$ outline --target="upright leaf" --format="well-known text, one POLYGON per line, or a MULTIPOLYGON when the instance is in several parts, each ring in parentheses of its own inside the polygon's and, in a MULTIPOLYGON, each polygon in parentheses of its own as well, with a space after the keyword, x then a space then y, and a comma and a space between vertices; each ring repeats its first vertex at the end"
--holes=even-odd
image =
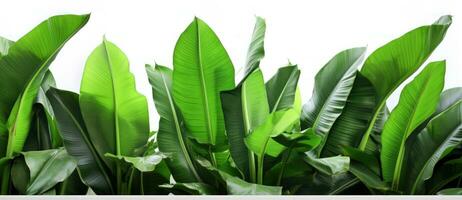
POLYGON ((266 23, 264 19, 260 17, 256 17, 256 20, 251 40, 251 42, 248 49, 247 54, 246 62, 243 75, 241 80, 240 81, 240 82, 244 81, 247 77, 249 75, 255 70, 259 67, 261 59, 265 56, 264 46, 264 42, 266 27, 266 23))
POLYGON ((392 181, 392 189, 398 189, 401 177, 402 165, 404 160, 405 144, 407 138, 422 122, 432 115, 435 110, 439 100, 440 94, 444 85, 445 61, 440 61, 431 63, 412 81, 406 85, 401 93, 399 103, 393 110, 383 129, 381 142, 382 140, 381 159, 383 176, 385 181, 392 181))
POLYGON ((395 89, 419 68, 426 60, 443 39, 448 29, 452 22, 451 16, 441 16, 434 24, 417 28, 390 42, 373 52, 366 60, 361 70, 362 74, 369 79, 376 90, 377 94, 377 105, 375 109, 373 117, 369 124, 368 128, 364 135, 360 144, 360 149, 364 150, 368 142, 368 140, 378 115, 385 104, 387 99, 395 89))
POLYGON ((293 65, 289 64, 289 66, 279 68, 277 73, 266 83, 266 87, 270 111, 273 112, 289 108, 292 108, 294 104, 297 87, 298 81, 300 75, 300 71, 297 66, 298 65, 293 65))
POLYGON ((234 86, 234 68, 228 55, 218 38, 212 30, 206 23, 196 17, 181 35, 176 44, 173 59, 174 68, 173 73, 173 98, 184 117, 186 126, 192 137, 200 143, 221 146, 227 143, 226 142, 224 123, 219 93, 221 91, 232 89, 234 86))
MULTIPOLYGON (((336 120, 341 114, 354 83, 356 75, 356 67, 362 62, 366 48, 351 48, 343 51, 334 56, 318 73, 315 78, 315 86, 312 97, 303 107, 301 119, 301 124, 304 129, 312 127, 315 133, 323 136, 323 140, 318 148, 322 150, 326 140, 328 137, 327 135, 336 120)), ((318 156, 320 155, 320 151, 318 151, 318 156)))
POLYGON ((47 93, 47 94, 56 116, 57 125, 64 142, 64 146, 69 154, 77 160, 77 165, 83 182, 87 185, 97 194, 114 194, 116 189, 114 183, 114 178, 108 167, 104 162, 102 158, 98 153, 95 146, 89 135, 83 119, 79 105, 79 95, 74 93, 51 88, 47 93))
MULTIPOLYGON (((87 127, 90 139, 95 145, 97 151, 100 157, 104 158, 104 154, 109 153, 119 156, 137 156, 134 150, 144 145, 148 139, 149 129, 148 111, 146 98, 136 91, 134 76, 130 73, 128 60, 124 53, 114 44, 104 39, 102 44, 95 49, 88 58, 83 75, 81 85, 80 106, 83 118, 87 127)), ((109 166, 114 166, 106 159, 104 159, 109 166)))
POLYGON ((253 152, 248 150, 245 144, 245 137, 251 133, 255 129, 262 124, 269 114, 269 109, 266 91, 262 73, 257 67, 241 84, 233 90, 221 92, 221 97, 225 120, 227 135, 230 146, 231 155, 236 165, 244 174, 247 179, 255 181, 255 161, 253 152))
POLYGON ((157 134, 157 139, 160 151, 170 156, 170 158, 166 160, 169 167, 175 180, 182 183, 197 182, 201 182, 201 179, 193 163, 193 159, 188 151, 189 150, 186 139, 186 134, 184 131, 184 122, 173 100, 172 93, 172 70, 166 67, 158 65, 154 67, 147 65, 146 70, 149 80, 153 90, 153 96, 157 112, 160 116, 159 126, 159 130, 157 134))

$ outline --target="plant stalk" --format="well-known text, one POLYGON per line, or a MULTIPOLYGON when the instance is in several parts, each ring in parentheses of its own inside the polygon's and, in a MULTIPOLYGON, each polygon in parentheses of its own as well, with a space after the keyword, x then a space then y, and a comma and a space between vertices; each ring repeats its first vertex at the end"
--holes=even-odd
POLYGON ((257 179, 258 179, 257 183, 259 184, 263 184, 263 175, 264 165, 263 167, 264 163, 263 164, 264 160, 264 155, 260 155, 262 156, 258 156, 258 172, 257 179))

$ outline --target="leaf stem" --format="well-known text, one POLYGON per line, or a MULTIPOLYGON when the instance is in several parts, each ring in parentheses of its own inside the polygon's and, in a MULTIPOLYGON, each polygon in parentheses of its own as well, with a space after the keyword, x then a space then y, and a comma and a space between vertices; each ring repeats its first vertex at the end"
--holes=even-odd
POLYGON ((2 195, 6 195, 8 194, 10 185, 9 186, 10 180, 10 167, 11 169, 10 163, 6 163, 3 169, 2 177, 1 188, 0 194, 2 195))
POLYGON ((256 170, 255 161, 255 157, 254 153, 250 150, 248 150, 249 164, 249 169, 250 181, 253 183, 257 182, 256 181, 256 170))
POLYGON ((264 155, 260 155, 262 156, 258 156, 258 172, 257 179, 258 179, 257 183, 259 184, 263 184, 263 173, 264 165, 263 167, 264 163, 263 164, 264 160, 264 155))

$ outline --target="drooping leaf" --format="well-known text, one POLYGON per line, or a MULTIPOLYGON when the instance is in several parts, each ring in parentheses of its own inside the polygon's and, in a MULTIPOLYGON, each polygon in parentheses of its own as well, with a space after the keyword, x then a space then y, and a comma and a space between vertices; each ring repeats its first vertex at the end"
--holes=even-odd
POLYGON ((406 154, 404 158, 405 162, 403 166, 402 179, 400 183, 402 189, 411 194, 422 193, 424 187, 423 183, 432 176, 434 167, 439 160, 448 154, 457 146, 461 144, 462 140, 462 101, 460 101, 453 105, 443 112, 432 119, 424 130, 410 139, 409 143, 406 144, 406 154))
POLYGON ((220 91, 229 90, 234 87, 234 69, 230 59, 226 51, 218 38, 212 30, 206 23, 196 17, 181 35, 177 42, 174 50, 173 63, 174 67, 173 74, 173 98, 185 120, 185 124, 192 137, 200 143, 213 145, 219 147, 223 147, 226 143, 225 130, 222 109, 220 103, 220 91))
POLYGON ((462 188, 450 188, 442 190, 437 193, 439 195, 462 195, 462 188))
POLYGON ((244 174, 246 179, 255 181, 255 161, 253 152, 248 150, 245 144, 245 137, 264 122, 269 113, 269 107, 267 101, 267 96, 262 73, 257 67, 238 87, 232 90, 221 92, 221 98, 225 121, 225 125, 230 148, 231 155, 236 165, 244 174))
POLYGON ((255 70, 259 67, 261 59, 265 56, 264 46, 264 42, 266 27, 266 23, 264 19, 260 17, 259 18, 257 15, 255 24, 252 35, 251 42, 248 49, 247 54, 246 62, 243 73, 242 77, 239 82, 241 83, 243 81, 255 70))
POLYGON ((294 104, 298 80, 300 75, 300 71, 297 65, 293 65, 289 64, 289 65, 285 67, 279 68, 276 74, 266 83, 267 97, 269 105, 270 110, 272 113, 276 111, 295 107, 294 104))
POLYGON ((104 157, 104 154, 109 153, 119 156, 138 156, 134 150, 144 145, 148 139, 149 129, 148 111, 146 98, 136 90, 134 76, 130 73, 128 60, 124 53, 114 44, 104 39, 102 43, 88 57, 82 79, 80 91, 81 92, 79 100, 81 112, 87 128, 89 137, 99 155, 111 169, 115 171, 114 164, 104 157))
POLYGON ((9 129, 8 140, 11 141, 6 153, 9 157, 15 152, 20 152, 28 135, 32 113, 32 107, 40 86, 49 66, 66 42, 86 24, 90 15, 62 15, 52 17, 46 20, 37 26, 31 31, 22 37, 8 49, 8 54, 1 57, 0 62, 0 94, 0 124, 5 124, 9 129))
POLYGON ((172 96, 172 72, 169 68, 158 65, 153 68, 147 64, 146 69, 150 83, 153 89, 153 96, 156 108, 160 116, 159 127, 159 131, 157 135, 157 140, 159 144, 159 150, 164 153, 169 155, 170 158, 166 160, 171 170, 173 176, 177 182, 185 183, 194 182, 200 182, 201 179, 193 163, 193 159, 188 152, 189 149, 186 142, 185 137, 184 122, 177 108, 172 96))
POLYGON ((23 159, 27 167, 27 171, 24 171, 24 166, 21 161, 17 162, 20 166, 16 166, 17 164, 13 164, 12 177, 13 183, 20 182, 22 187, 27 186, 24 188, 20 188, 21 192, 25 192, 22 194, 40 194, 46 192, 58 183, 63 181, 70 176, 76 167, 76 161, 72 157, 68 155, 64 148, 56 149, 38 151, 23 152, 21 157, 15 159, 23 159), (28 173, 27 181, 27 185, 24 184, 24 180, 20 180, 28 173))
POLYGON ((115 192, 114 178, 108 167, 98 153, 97 153, 95 145, 89 136, 82 115, 80 111, 78 94, 53 88, 46 92, 56 116, 57 125, 64 142, 64 146, 70 155, 74 157, 77 161, 78 168, 83 181, 87 185, 97 194, 114 194, 115 192))
POLYGON ((327 175, 336 175, 347 172, 349 168, 350 158, 345 156, 338 156, 322 158, 316 158, 316 156, 313 151, 309 151, 311 152, 306 152, 306 159, 305 159, 308 163, 319 171, 327 175))
POLYGON ((341 114, 354 83, 357 67, 362 61, 366 48, 355 48, 342 51, 336 55, 318 72, 315 78, 315 87, 311 99, 303 107, 301 118, 301 124, 303 129, 312 127, 315 133, 323 136, 323 140, 318 148, 318 157, 328 137, 328 133, 336 120, 341 114))
POLYGON ((397 87, 416 71, 426 60, 443 39, 448 29, 452 22, 451 16, 441 16, 434 24, 417 28, 390 42, 373 52, 366 60, 360 72, 370 80, 377 93, 377 105, 375 108, 373 117, 366 132, 363 135, 360 145, 360 149, 364 150, 367 144, 374 125, 378 115, 382 110, 385 104, 387 99, 397 87))
POLYGON ((462 87, 456 87, 443 91, 441 94, 440 100, 436 110, 433 116, 435 116, 440 113, 444 111, 448 108, 453 105, 457 102, 462 100, 462 87))
POLYGON ((431 63, 412 81, 403 88, 398 104, 393 110, 384 127, 381 140, 382 144, 381 155, 382 172, 385 181, 391 181, 393 189, 398 189, 400 183, 405 151, 405 144, 406 140, 415 128, 416 128, 434 112, 438 103, 440 95, 444 85, 445 61, 431 63))
POLYGON ((149 172, 154 171, 157 165, 161 163, 162 159, 164 159, 165 155, 160 154, 156 154, 148 155, 137 157, 122 156, 118 156, 108 153, 104 156, 117 160, 117 162, 121 162, 125 164, 129 165, 135 168, 141 172, 149 172))

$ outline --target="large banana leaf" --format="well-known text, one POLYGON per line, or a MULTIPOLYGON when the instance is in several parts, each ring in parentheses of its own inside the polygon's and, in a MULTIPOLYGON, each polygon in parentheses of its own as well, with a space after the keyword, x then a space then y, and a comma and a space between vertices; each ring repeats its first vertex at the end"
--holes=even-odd
POLYGON ((200 143, 214 145, 218 147, 226 147, 226 142, 224 122, 222 110, 220 103, 220 91, 229 90, 234 87, 234 68, 228 55, 218 38, 212 30, 206 23, 196 17, 181 35, 177 42, 174 50, 173 63, 174 67, 173 74, 173 97, 185 120, 186 126, 192 137, 200 143))
POLYGON ((264 46, 264 42, 266 27, 266 23, 264 19, 260 17, 256 17, 256 20, 250 44, 247 53, 246 63, 245 66, 241 80, 238 82, 242 83, 247 77, 249 75, 255 70, 259 67, 261 59, 265 56, 264 46))
POLYGON ((221 92, 221 97, 225 120, 225 125, 230 148, 231 155, 238 168, 244 175, 246 180, 253 182, 255 182, 255 161, 253 152, 247 149, 244 141, 246 136, 251 133, 251 131, 261 125, 269 114, 269 108, 267 98, 266 90, 263 78, 262 72, 257 68, 237 87, 233 90, 221 92))
POLYGON ((440 61, 431 63, 412 81, 404 87, 401 93, 399 102, 392 112, 384 127, 382 134, 382 147, 380 155, 381 159, 383 177, 385 181, 392 182, 392 189, 398 189, 401 178, 402 165, 404 160, 405 147, 405 143, 410 134, 435 111, 444 85, 445 61, 440 61))
POLYGON ((58 127, 64 142, 64 145, 69 154, 74 157, 77 161, 78 168, 83 182, 87 185, 97 194, 114 194, 116 190, 114 183, 114 177, 104 162, 101 156, 97 153, 95 145, 90 138, 81 113, 79 105, 79 98, 77 94, 52 88, 47 92, 47 96, 49 99, 55 113, 58 127))
POLYGON ((360 144, 360 149, 364 150, 367 144, 374 125, 378 116, 385 104, 387 99, 397 87, 418 69, 426 60, 443 39, 448 29, 452 22, 451 16, 441 16, 434 24, 417 28, 390 42, 373 52, 366 60, 361 70, 362 74, 369 79, 376 90, 377 94, 377 105, 372 119, 367 130, 364 134, 360 144))
POLYGON ((167 163, 175 180, 182 183, 197 182, 201 182, 201 179, 193 163, 194 160, 188 152, 189 149, 187 145, 186 136, 183 123, 183 120, 172 98, 172 70, 166 67, 158 65, 154 67, 147 65, 146 70, 149 80, 153 90, 153 97, 157 111, 160 116, 159 126, 159 130, 157 134, 157 139, 160 151, 169 155, 170 159, 167 159, 167 163))
POLYGON ((76 167, 76 162, 72 157, 68 155, 64 148, 58 148, 60 149, 55 149, 39 151, 35 151, 23 152, 21 156, 15 159, 12 169, 12 179, 16 189, 23 194, 42 194, 50 189, 58 183, 63 181, 70 176, 76 167))
POLYGON ((462 99, 462 87, 457 87, 449 89, 448 89, 442 92, 439 103, 435 112, 433 115, 434 116, 435 116, 444 111, 451 106, 462 99))
POLYGON ((321 157, 327 157, 342 154, 342 147, 354 147, 358 146, 361 139, 362 133, 366 131, 368 126, 369 121, 372 117, 372 113, 375 107, 375 90, 369 81, 358 71, 356 77, 354 84, 341 115, 337 119, 334 123, 325 141, 324 147, 321 150, 321 157))
POLYGON ((8 54, 0 58, 0 85, 9 87, 0 87, 0 123, 4 123, 8 117, 7 125, 9 132, 8 140, 11 141, 6 153, 10 157, 14 152, 21 151, 27 136, 30 126, 30 120, 32 116, 32 106, 43 78, 49 66, 65 43, 86 24, 90 15, 84 15, 80 16, 74 15, 62 15, 52 17, 40 24, 31 31, 21 38, 9 48, 8 54))
POLYGON ((434 167, 439 160, 448 154, 457 146, 461 144, 462 140, 462 101, 459 102, 450 107, 445 111, 438 115, 430 121, 425 129, 414 137, 411 137, 409 142, 406 146, 407 152, 404 158, 405 159, 404 170, 402 171, 401 188, 410 194, 422 193, 424 187, 423 183, 432 176, 434 167))
POLYGON ((462 188, 449 188, 442 190, 437 193, 439 195, 462 195, 462 188))
POLYGON ((98 153, 109 166, 116 167, 108 159, 104 159, 104 154, 109 153, 119 156, 138 156, 134 150, 144 145, 148 139, 149 129, 148 111, 146 98, 136 91, 134 76, 130 73, 128 60, 124 53, 114 44, 103 38, 103 43, 96 48, 88 58, 83 75, 81 86, 80 104, 82 115, 88 130, 89 136, 98 153))
POLYGON ((342 51, 336 55, 318 72, 315 78, 315 87, 311 99, 303 107, 301 118, 301 122, 302 128, 307 128, 312 127, 315 133, 324 137, 318 149, 318 156, 319 156, 327 138, 328 138, 328 133, 336 120, 341 114, 354 83, 356 75, 356 68, 362 61, 366 48, 354 48, 342 51))
POLYGON ((272 113, 276 111, 294 107, 295 98, 297 89, 298 80, 300 75, 300 71, 297 66, 298 65, 293 65, 289 64, 289 65, 285 67, 279 68, 277 72, 266 84, 267 96, 270 110, 272 113))

